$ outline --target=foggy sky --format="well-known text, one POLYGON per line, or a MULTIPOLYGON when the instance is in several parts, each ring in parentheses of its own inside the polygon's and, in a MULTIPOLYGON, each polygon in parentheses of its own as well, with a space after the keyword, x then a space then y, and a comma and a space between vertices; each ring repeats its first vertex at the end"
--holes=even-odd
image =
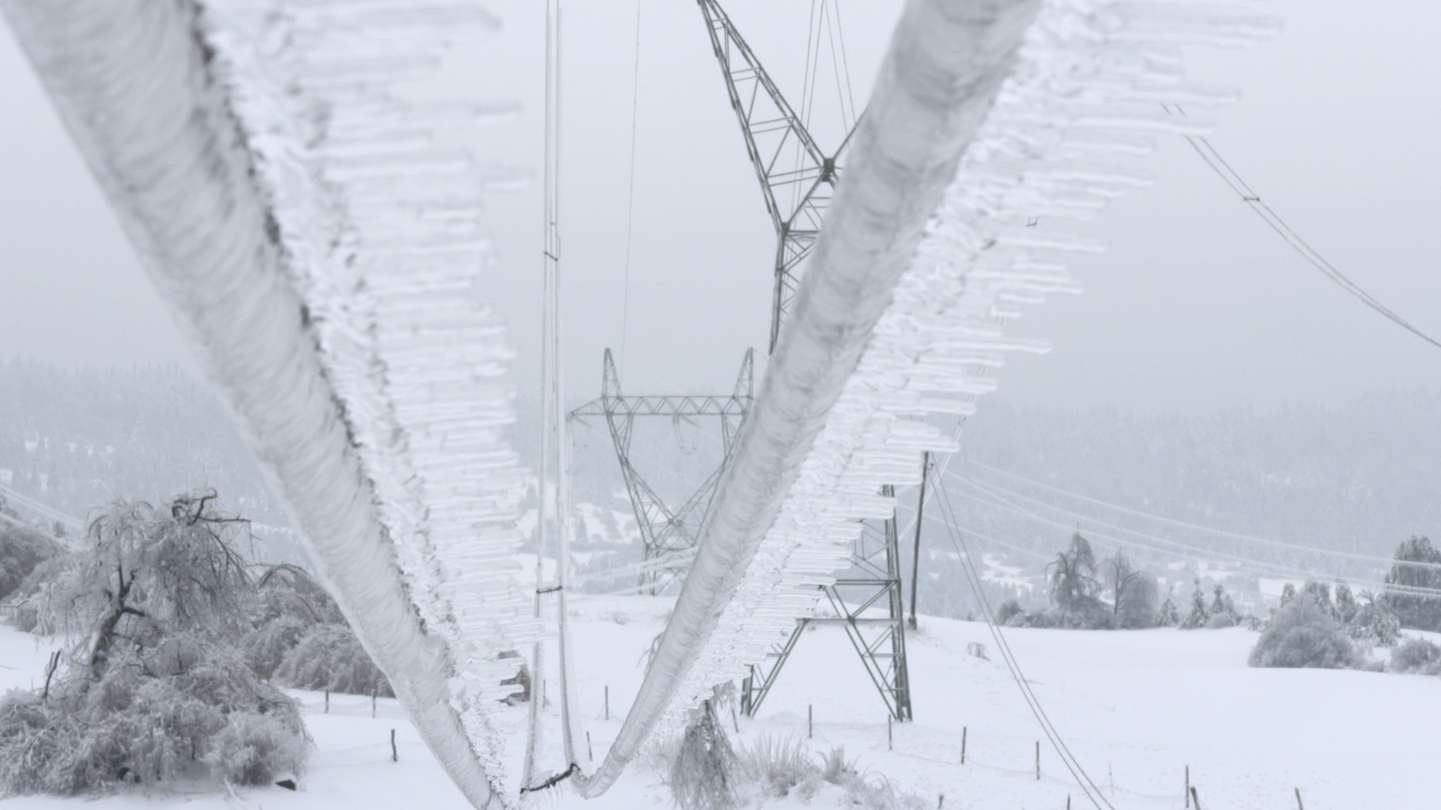
MULTIPOLYGON (((564 23, 566 71, 562 205, 568 399, 575 403, 597 393, 601 347, 626 345, 625 378, 634 390, 727 389, 745 347, 764 348, 774 238, 696 6, 687 0, 642 0, 633 255, 628 286, 623 280, 635 4, 619 0, 568 4, 564 23)), ((1169 140, 1151 162, 1155 186, 1128 196, 1082 232, 1100 237, 1112 250, 1073 266, 1087 293, 1034 308, 1012 331, 1054 341, 1052 355, 1020 359, 1000 374, 1003 398, 1022 403, 1113 403, 1192 410, 1231 405, 1347 399, 1370 390, 1441 386, 1441 354, 1360 306, 1301 261, 1203 166, 1183 141, 1169 140)), ((1213 142, 1273 207, 1362 286, 1433 333, 1441 333, 1441 228, 1441 159, 1440 50, 1441 17, 1410 1, 1376 0, 1362 8, 1339 0, 1285 0, 1275 5, 1287 28, 1277 40, 1254 50, 1192 53, 1193 76, 1241 91, 1243 100, 1221 112, 1213 142)), ((0 355, 102 365, 189 361, 174 329, 7 30, 0 45, 0 355)), ((444 81, 481 82, 495 99, 520 99, 529 111, 494 128, 488 145, 496 164, 538 178, 541 21, 534 2, 492 2, 510 28, 455 60, 444 81)), ((531 189, 489 195, 497 261, 483 290, 507 320, 520 353, 518 380, 533 389, 539 307, 539 189, 531 189)), ((808 3, 731 0, 726 7, 794 101, 799 97, 808 3)), ((863 104, 899 0, 848 0, 842 7, 858 104, 863 104)), ((819 91, 818 119, 833 111, 827 67, 819 91)), ((822 147, 836 142, 835 122, 820 122, 822 147)))

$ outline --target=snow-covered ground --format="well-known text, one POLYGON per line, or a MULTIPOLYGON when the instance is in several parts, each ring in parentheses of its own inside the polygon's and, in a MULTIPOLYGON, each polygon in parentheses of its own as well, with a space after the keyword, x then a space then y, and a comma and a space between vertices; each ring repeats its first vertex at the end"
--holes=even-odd
MULTIPOLYGON (((1300 788, 1307 810, 1407 810, 1432 806, 1441 789, 1441 738, 1434 719, 1441 715, 1441 678, 1358 672, 1249 669, 1244 662, 1256 635, 1246 630, 1098 632, 1012 629, 1007 636, 1047 713, 1116 808, 1181 808, 1184 770, 1188 764, 1205 809, 1295 808, 1294 788, 1300 788)), ((839 628, 818 628, 807 634, 756 721, 740 720, 741 738, 805 738, 807 705, 814 705, 815 737, 806 743, 819 753, 839 744, 867 771, 935 804, 943 792, 947 810, 1060 810, 1069 794, 1076 809, 1088 806, 1054 753, 1048 748, 983 624, 922 617, 920 633, 908 636, 916 723, 894 727, 894 750, 887 750, 885 711, 839 628), (1035 740, 1042 739, 1042 779, 1035 780, 1035 740), (966 653, 969 642, 985 644, 990 661, 966 653), (967 764, 959 764, 962 727, 967 730, 967 764)), ((329 715, 317 693, 299 693, 317 749, 296 793, 275 789, 241 791, 237 799, 216 793, 121 797, 92 802, 29 797, 4 801, 4 810, 205 808, 461 808, 465 805, 393 701, 382 701, 373 720, 368 698, 333 697, 329 715), (396 728, 400 763, 390 763, 389 729, 396 728)), ((593 597, 576 600, 574 634, 583 680, 577 698, 598 757, 619 726, 619 715, 639 681, 641 654, 660 628, 666 605, 648 597, 593 597), (602 720, 605 687, 609 686, 613 719, 602 720)), ((536 803, 543 807, 642 808, 670 806, 660 774, 643 757, 610 794, 589 803, 566 793, 536 803)), ((0 627, 0 688, 31 685, 40 675, 49 646, 0 627)), ((778 807, 835 807, 837 796, 823 793, 806 805, 795 798, 778 807)))

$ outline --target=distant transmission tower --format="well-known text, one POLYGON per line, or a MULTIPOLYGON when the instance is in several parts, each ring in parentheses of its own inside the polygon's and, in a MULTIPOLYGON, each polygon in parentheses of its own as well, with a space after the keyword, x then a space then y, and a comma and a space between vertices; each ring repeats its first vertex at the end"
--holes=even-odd
POLYGON ((571 417, 602 416, 606 421, 643 542, 643 562, 671 559, 671 565, 643 566, 639 584, 654 593, 664 588, 671 578, 686 565, 675 554, 695 547, 701 527, 722 476, 730 462, 739 427, 751 405, 753 392, 753 352, 747 350, 731 394, 693 395, 624 395, 610 349, 605 350, 603 360, 602 396, 571 411, 571 417), (708 417, 720 420, 722 453, 721 461, 678 507, 667 504, 635 466, 629 451, 637 418, 665 417, 674 420, 708 417))
MULTIPOLYGON (((716 0, 698 0, 722 75, 777 236, 769 347, 773 352, 796 291, 800 267, 813 248, 839 178, 839 160, 855 130, 853 122, 835 153, 823 151, 716 0)), ((753 665, 743 685, 742 710, 752 716, 772 689, 807 625, 829 623, 842 625, 891 715, 899 721, 912 720, 896 520, 894 514, 879 526, 867 521, 852 553, 852 571, 822 590, 836 617, 801 617, 786 642, 773 648, 766 661, 753 665)), ((813 61, 808 45, 806 83, 810 86, 813 61)), ((813 38, 818 58, 819 36, 813 38)))

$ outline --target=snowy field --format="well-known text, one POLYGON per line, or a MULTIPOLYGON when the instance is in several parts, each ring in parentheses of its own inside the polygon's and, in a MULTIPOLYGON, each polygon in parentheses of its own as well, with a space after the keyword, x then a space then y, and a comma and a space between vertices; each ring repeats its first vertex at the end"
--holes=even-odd
MULTIPOLYGON (((1433 731, 1441 709, 1441 678, 1358 672, 1254 670, 1244 664, 1256 634, 1245 630, 1094 632, 1016 629, 1007 635, 1045 709, 1116 808, 1181 808, 1184 770, 1188 764, 1206 810, 1293 809, 1298 786, 1308 810, 1406 810, 1433 806, 1441 788, 1441 736, 1433 731)), ((1054 753, 1042 741, 1040 781, 1034 775, 1034 750, 1039 731, 983 624, 922 617, 921 633, 908 636, 916 723, 894 728, 894 750, 887 750, 885 711, 839 628, 819 628, 807 634, 756 721, 739 720, 743 743, 763 737, 805 739, 807 704, 814 705, 815 737, 806 743, 819 753, 841 745, 864 771, 935 803, 943 793, 947 810, 1061 810, 1069 794, 1076 810, 1088 806, 1054 753), (966 653, 969 642, 984 643, 990 661, 966 653), (967 763, 959 764, 963 726, 967 735, 967 763)), ((180 790, 167 794, 133 794, 96 801, 29 797, 4 801, 5 810, 209 808, 465 808, 394 701, 380 701, 375 719, 366 698, 334 697, 327 715, 320 694, 298 693, 317 749, 296 793, 277 788, 227 795, 180 790), (389 729, 396 729, 400 762, 390 762, 389 729)), ((597 754, 619 727, 619 713, 640 680, 640 655, 661 627, 662 603, 643 596, 580 599, 574 634, 584 681, 577 696, 597 754), (602 720, 605 686, 611 690, 612 722, 602 720)), ((590 803, 564 793, 535 802, 536 806, 614 810, 671 806, 660 773, 642 760, 609 795, 590 803)), ((0 688, 27 687, 41 678, 48 647, 8 628, 0 628, 0 688)), ((768 807, 837 807, 839 796, 823 793, 806 801, 793 797, 768 807)))

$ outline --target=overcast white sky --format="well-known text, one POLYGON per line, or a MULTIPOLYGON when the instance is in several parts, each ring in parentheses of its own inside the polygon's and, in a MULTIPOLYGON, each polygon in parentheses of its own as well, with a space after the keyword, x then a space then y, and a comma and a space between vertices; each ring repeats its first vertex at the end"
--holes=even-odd
MULTIPOLYGON (((1075 266, 1088 292, 1039 307, 1015 329, 1056 343, 1052 355, 1021 360, 1002 374, 1003 397, 1016 402, 1060 401, 1203 409, 1229 405, 1344 399, 1372 389, 1441 387, 1441 354, 1363 308, 1307 267, 1208 172, 1183 142, 1164 142, 1152 166, 1157 185, 1121 201, 1092 229, 1112 250, 1075 266)), ((1433 333, 1441 333, 1441 160, 1440 17, 1413 0, 1281 0, 1275 7, 1287 26, 1277 41, 1247 52, 1196 53, 1192 61, 1200 78, 1240 89, 1244 100, 1221 113, 1214 143, 1270 203, 1356 281, 1433 333)), ((764 346, 773 237, 697 9, 690 0, 642 0, 634 252, 628 294, 626 378, 637 388, 726 388, 745 346, 764 346)), ((7 31, 0 46, 0 353, 68 363, 115 364, 185 361, 180 340, 7 31)), ((571 400, 587 398, 597 386, 601 347, 621 343, 634 1, 570 2, 565 22, 567 67, 563 212, 571 400)), ((532 189, 492 200, 499 265, 491 292, 512 326, 524 370, 535 345, 539 235, 538 194, 532 189)), ((538 3, 500 0, 510 30, 461 57, 449 80, 482 82, 492 95, 538 107, 541 29, 538 3)), ((809 2, 730 0, 731 13, 790 94, 798 96, 809 2)), ((900 0, 841 0, 856 90, 864 97, 900 0)), ((495 130, 495 161, 536 174, 540 121, 531 112, 495 130)))

